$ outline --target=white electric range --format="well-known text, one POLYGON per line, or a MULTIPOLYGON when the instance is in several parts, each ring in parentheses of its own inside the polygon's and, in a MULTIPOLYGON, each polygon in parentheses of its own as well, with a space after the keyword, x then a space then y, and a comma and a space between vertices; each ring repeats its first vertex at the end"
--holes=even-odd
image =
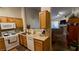
POLYGON ((10 31, 2 32, 2 37, 4 37, 4 39, 6 50, 9 50, 19 45, 19 41, 18 34, 14 33, 16 31, 12 30, 14 31, 10 31))
POLYGON ((9 50, 19 45, 19 41, 18 34, 15 33, 17 32, 13 29, 16 28, 15 23, 0 23, 1 30, 2 29, 6 31, 2 31, 1 34, 4 39, 6 50, 9 50))

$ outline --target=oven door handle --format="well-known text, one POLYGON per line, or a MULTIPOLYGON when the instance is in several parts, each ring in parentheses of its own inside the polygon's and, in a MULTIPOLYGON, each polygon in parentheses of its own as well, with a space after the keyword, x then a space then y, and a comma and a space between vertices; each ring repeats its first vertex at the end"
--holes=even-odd
POLYGON ((17 40, 13 41, 14 42, 10 42, 9 38, 8 41, 8 43, 11 44, 17 42, 17 40))

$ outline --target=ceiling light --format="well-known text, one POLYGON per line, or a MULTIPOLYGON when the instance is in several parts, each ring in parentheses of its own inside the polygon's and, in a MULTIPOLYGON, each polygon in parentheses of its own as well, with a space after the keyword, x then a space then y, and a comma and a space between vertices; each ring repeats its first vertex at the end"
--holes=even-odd
POLYGON ((62 11, 58 13, 58 14, 62 15, 66 13, 62 11))

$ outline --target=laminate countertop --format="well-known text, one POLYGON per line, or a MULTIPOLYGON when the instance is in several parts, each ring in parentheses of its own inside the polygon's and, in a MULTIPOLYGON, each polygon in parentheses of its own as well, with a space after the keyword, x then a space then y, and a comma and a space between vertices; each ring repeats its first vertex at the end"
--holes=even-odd
POLYGON ((38 39, 39 40, 44 41, 48 38, 50 37, 46 36, 43 36, 35 34, 33 37, 34 39, 38 39))
POLYGON ((36 39, 43 41, 45 41, 48 37, 49 39, 49 36, 41 35, 38 33, 34 34, 30 34, 28 35, 27 33, 27 36, 31 36, 30 37, 32 36, 35 40, 36 39))
POLYGON ((49 36, 41 35, 37 33, 35 34, 25 34, 21 33, 20 35, 21 35, 34 38, 35 39, 39 39, 37 40, 45 41, 48 37, 49 39, 49 36))

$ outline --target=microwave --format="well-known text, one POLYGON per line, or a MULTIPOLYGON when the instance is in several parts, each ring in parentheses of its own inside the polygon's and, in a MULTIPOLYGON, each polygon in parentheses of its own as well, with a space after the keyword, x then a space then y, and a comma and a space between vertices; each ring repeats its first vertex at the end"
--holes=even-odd
POLYGON ((15 23, 0 23, 0 28, 3 29, 11 29, 16 28, 16 27, 15 23))

